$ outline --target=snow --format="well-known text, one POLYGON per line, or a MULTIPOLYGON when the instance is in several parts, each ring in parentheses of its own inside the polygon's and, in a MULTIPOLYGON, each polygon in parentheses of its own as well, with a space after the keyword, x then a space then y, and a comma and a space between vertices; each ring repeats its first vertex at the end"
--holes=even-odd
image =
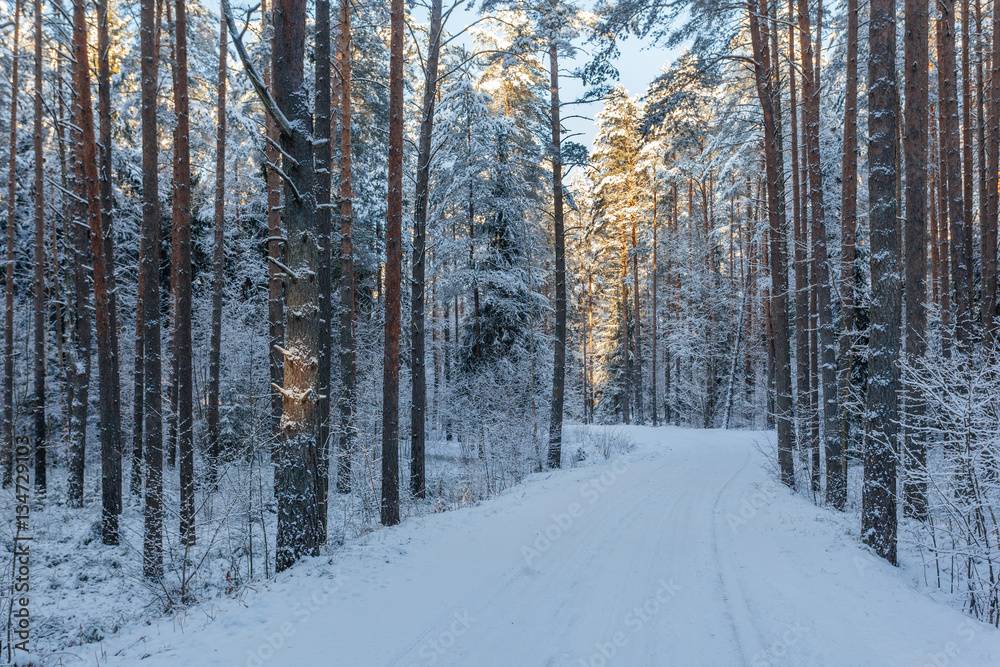
POLYGON ((774 483, 767 453, 769 433, 626 427, 638 446, 629 453, 571 469, 537 474, 499 496, 472 507, 411 518, 391 529, 379 529, 322 557, 309 559, 239 599, 217 599, 156 624, 133 623, 101 643, 69 649, 87 664, 167 666, 362 665, 512 665, 591 666, 612 665, 889 666, 1000 665, 1000 632, 922 593, 904 569, 890 567, 857 543, 857 517, 822 508, 774 483))

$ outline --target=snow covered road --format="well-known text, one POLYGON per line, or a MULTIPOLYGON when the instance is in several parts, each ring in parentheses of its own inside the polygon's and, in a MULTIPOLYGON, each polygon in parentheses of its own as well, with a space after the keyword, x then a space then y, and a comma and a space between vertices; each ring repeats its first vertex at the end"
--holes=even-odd
MULTIPOLYGON (((105 642, 100 664, 264 666, 334 665, 587 666, 891 666, 1000 665, 1000 633, 914 590, 904 576, 857 545, 848 520, 775 486, 755 445, 762 434, 632 427, 638 451, 607 463, 534 476, 522 485, 477 507, 412 519, 294 568, 244 602, 226 601, 187 612, 186 618, 135 628, 105 642)), ((93 665, 93 645, 75 650, 93 665)))

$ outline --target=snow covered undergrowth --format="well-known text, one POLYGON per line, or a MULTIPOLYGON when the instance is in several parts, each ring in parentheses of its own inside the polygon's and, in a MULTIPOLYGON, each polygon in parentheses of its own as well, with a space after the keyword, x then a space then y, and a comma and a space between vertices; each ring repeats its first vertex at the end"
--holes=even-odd
MULTIPOLYGON (((104 664, 257 666, 270 665, 745 665, 918 666, 1000 664, 1000 633, 919 591, 910 571, 886 565, 857 543, 855 517, 818 508, 774 483, 760 448, 767 449, 767 434, 635 427, 628 430, 639 446, 631 453, 569 470, 536 474, 495 498, 465 509, 413 517, 394 528, 374 531, 324 556, 310 559, 238 599, 215 599, 158 624, 131 623, 118 636, 71 650, 83 661, 63 655, 62 664, 104 664)), ((574 458, 576 447, 567 446, 566 458, 574 458)))

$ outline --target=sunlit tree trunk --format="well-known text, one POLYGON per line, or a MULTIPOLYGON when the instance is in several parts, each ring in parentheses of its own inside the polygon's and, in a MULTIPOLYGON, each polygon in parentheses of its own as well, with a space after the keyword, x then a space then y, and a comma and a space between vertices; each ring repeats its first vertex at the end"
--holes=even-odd
POLYGON ((403 58, 404 0, 391 0, 390 11, 389 128, 388 181, 388 207, 385 240, 386 253, 382 428, 382 472, 380 514, 381 524, 389 526, 399 523, 399 463, 398 459, 399 417, 398 413, 399 385, 402 250, 401 246, 403 189, 403 147, 404 135, 403 100, 404 95, 403 58))
POLYGON ((341 307, 340 312, 340 368, 341 394, 339 403, 340 435, 337 458, 337 491, 345 494, 351 490, 351 460, 354 438, 353 414, 356 391, 355 349, 354 338, 355 298, 355 275, 353 259, 352 229, 353 203, 352 178, 352 104, 351 3, 347 0, 341 0, 338 54, 340 68, 340 211, 341 233, 340 258, 341 265, 340 286, 341 307))

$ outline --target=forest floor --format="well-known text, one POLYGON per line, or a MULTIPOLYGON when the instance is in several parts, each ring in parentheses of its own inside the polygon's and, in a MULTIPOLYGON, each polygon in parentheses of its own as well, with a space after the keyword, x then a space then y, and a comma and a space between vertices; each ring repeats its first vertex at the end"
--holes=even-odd
POLYGON ((239 599, 215 600, 158 623, 135 623, 103 641, 71 649, 82 661, 64 656, 64 664, 218 665, 223 666, 388 665, 714 666, 940 666, 1000 664, 1000 632, 921 591, 919 563, 893 569, 857 543, 856 515, 823 509, 775 484, 767 453, 772 447, 767 433, 629 427, 628 432, 638 445, 629 453, 568 470, 535 474, 522 484, 473 507, 412 518, 347 543, 330 555, 309 559, 239 599))

